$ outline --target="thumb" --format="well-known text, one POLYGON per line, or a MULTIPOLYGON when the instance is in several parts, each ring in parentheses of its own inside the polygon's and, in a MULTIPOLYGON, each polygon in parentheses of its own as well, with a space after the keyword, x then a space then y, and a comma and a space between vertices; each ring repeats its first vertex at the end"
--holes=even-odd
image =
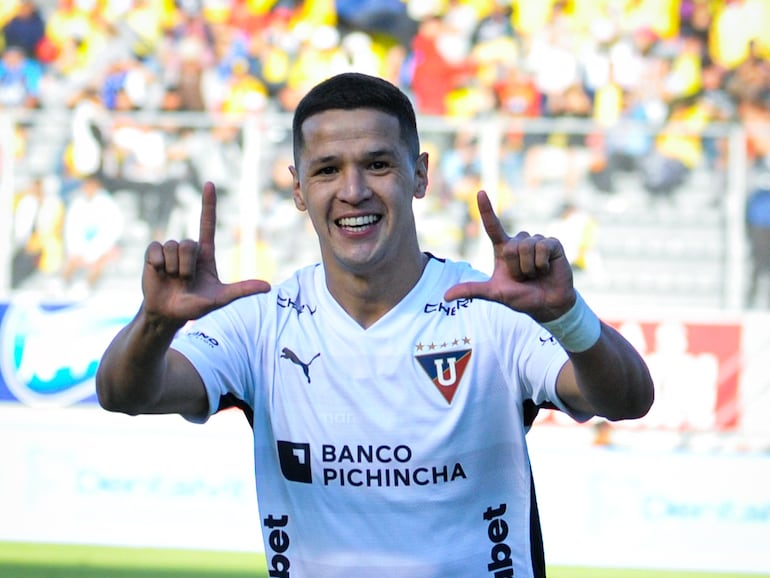
POLYGON ((461 299, 469 299, 473 298, 488 299, 492 299, 492 295, 490 286, 488 282, 465 282, 457 284, 447 290, 444 296, 445 301, 449 302, 461 299))
POLYGON ((224 305, 243 297, 269 292, 272 286, 266 281, 254 279, 250 279, 222 285, 222 288, 219 301, 224 305))

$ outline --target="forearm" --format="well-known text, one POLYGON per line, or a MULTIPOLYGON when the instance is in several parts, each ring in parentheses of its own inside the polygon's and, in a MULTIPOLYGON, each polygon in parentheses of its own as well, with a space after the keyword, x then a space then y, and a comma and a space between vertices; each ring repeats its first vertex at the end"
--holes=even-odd
POLYGON ((149 319, 141 309, 136 317, 117 334, 104 353, 96 374, 96 390, 100 404, 107 410, 135 414, 153 412, 163 398, 165 385, 169 380, 169 367, 168 354, 170 345, 178 328, 178 324, 171 324, 149 319))
POLYGON ((634 419, 643 416, 649 411, 654 395, 652 380, 645 361, 635 349, 618 331, 601 321, 576 291, 576 301, 572 308, 556 320, 542 323, 568 352, 570 362, 562 369, 557 382, 557 390, 560 397, 570 408, 585 414, 599 415, 611 420, 634 419))

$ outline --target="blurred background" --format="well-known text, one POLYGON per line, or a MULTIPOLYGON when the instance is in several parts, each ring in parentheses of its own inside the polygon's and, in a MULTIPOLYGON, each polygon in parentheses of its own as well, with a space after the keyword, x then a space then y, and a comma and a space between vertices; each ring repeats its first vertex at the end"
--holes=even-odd
POLYGON ((439 256, 467 260, 484 270, 491 265, 491 249, 474 208, 477 189, 488 190, 507 229, 560 237, 576 270, 576 286, 599 313, 631 339, 648 360, 657 384, 657 402, 648 416, 636 422, 574 424, 551 412, 542 412, 530 435, 548 556, 556 563, 740 571, 770 570, 770 123, 770 0, 4 0, 0 6, 0 479, 0 540, 260 550, 247 422, 227 412, 201 429, 176 417, 130 418, 106 414, 95 405, 93 378, 103 348, 139 307, 142 256, 148 241, 197 236, 201 183, 211 179, 219 190, 218 264, 225 281, 252 276, 278 282, 295 268, 319 258, 310 223, 291 201, 291 112, 308 88, 334 73, 352 70, 383 76, 402 87, 416 104, 423 148, 430 153, 430 194, 415 203, 423 247, 439 256))

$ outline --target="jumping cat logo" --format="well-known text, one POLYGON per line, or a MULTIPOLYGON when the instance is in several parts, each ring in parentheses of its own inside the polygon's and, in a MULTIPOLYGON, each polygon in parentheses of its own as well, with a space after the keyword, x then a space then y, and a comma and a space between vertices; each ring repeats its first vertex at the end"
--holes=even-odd
MULTIPOLYGON (((442 351, 415 356, 423 369, 439 391, 450 405, 471 357, 472 349, 462 349, 460 350, 442 351)), ((420 351, 426 348, 430 350, 440 349, 447 345, 438 346, 434 344, 428 345, 419 344, 416 348, 420 351)), ((469 343, 467 337, 464 342, 469 343)), ((459 343, 455 341, 453 345, 459 343)))
POLYGON ((291 349, 284 347, 282 350, 281 359, 287 359, 301 368, 306 379, 309 385, 311 383, 310 372, 310 366, 314 360, 320 356, 320 352, 316 354, 307 362, 303 362, 291 349))

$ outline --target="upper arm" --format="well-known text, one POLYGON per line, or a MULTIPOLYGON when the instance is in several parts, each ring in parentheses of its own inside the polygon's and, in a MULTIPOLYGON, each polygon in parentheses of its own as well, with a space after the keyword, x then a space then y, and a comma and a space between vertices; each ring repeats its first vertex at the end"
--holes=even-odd
POLYGON ((202 378, 189 359, 174 349, 169 349, 166 359, 166 368, 162 394, 155 405, 145 413, 177 413, 188 416, 202 417, 208 414, 209 410, 208 396, 202 378))
POLYGON ((562 368, 557 378, 556 389, 558 396, 569 409, 591 415, 598 415, 613 421, 627 419, 634 419, 644 416, 649 410, 654 400, 654 387, 649 370, 643 358, 619 332, 606 324, 602 324, 600 339, 589 349, 583 352, 569 354, 569 359, 562 368))
POLYGON ((100 405, 109 411, 120 412, 132 415, 147 414, 164 414, 177 413, 189 416, 203 417, 208 414, 208 397, 202 378, 191 362, 177 350, 169 349, 154 363, 147 359, 139 361, 126 354, 120 354, 123 349, 120 344, 112 343, 103 357, 96 374, 96 389, 100 405))

